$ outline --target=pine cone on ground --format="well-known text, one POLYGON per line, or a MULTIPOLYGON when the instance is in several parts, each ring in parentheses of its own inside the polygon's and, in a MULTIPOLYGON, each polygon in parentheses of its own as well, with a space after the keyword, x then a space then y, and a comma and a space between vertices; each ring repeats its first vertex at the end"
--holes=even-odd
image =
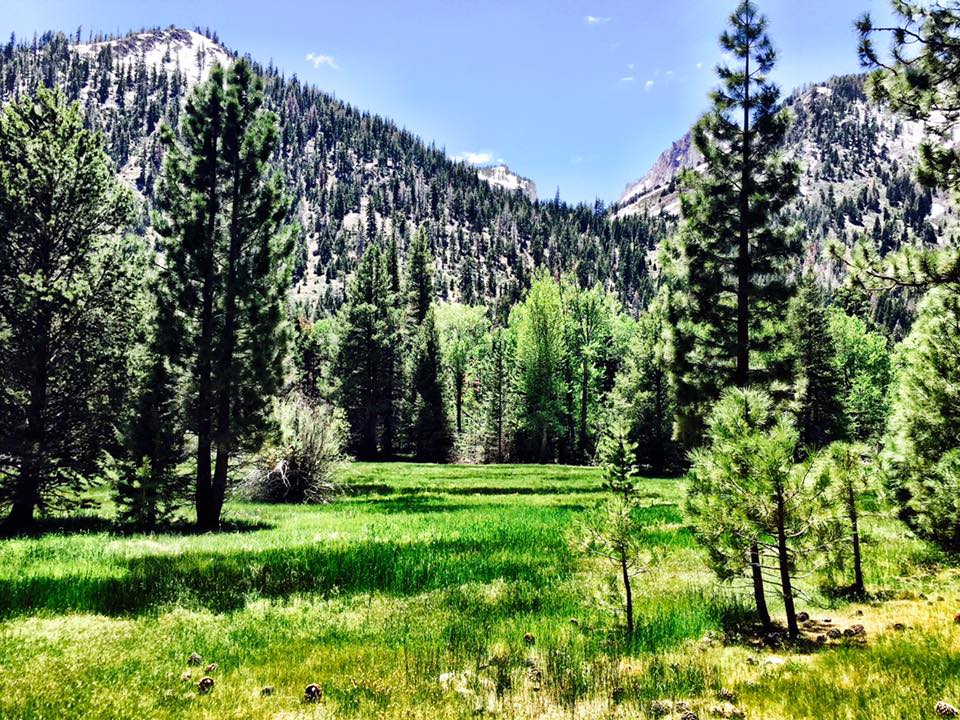
POLYGON ((198 692, 201 694, 205 694, 209 693, 213 689, 215 682, 213 678, 208 676, 205 676, 199 681, 198 686, 198 692))
POLYGON ((673 706, 672 702, 668 700, 653 700, 650 705, 650 711, 651 715, 658 717, 666 715, 672 712, 673 706))
POLYGON ((202 656, 195 652, 188 657, 187 664, 191 666, 198 666, 202 664, 202 656))
POLYGON ((942 717, 956 717, 960 716, 960 711, 955 707, 942 700, 935 705, 935 712, 942 717))
POLYGON ((305 702, 316 702, 322 699, 323 695, 323 689, 318 684, 312 683, 305 687, 304 696, 305 702))

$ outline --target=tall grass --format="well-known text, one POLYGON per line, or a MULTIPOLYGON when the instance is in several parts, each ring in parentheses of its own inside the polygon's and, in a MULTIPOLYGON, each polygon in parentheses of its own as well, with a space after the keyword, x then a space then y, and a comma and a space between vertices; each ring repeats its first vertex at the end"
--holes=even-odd
MULTIPOLYGON (((948 600, 928 607, 923 600, 901 601, 875 626, 882 629, 911 609, 910 631, 870 640, 866 648, 840 646, 809 656, 797 655, 779 673, 745 663, 746 654, 760 651, 704 641, 745 624, 750 600, 736 588, 718 588, 683 519, 681 483, 665 480, 643 481, 642 538, 651 555, 651 570, 636 579, 636 632, 626 640, 601 567, 572 553, 569 535, 578 514, 602 498, 596 470, 555 466, 354 465, 347 472, 353 492, 332 506, 283 506, 233 502, 227 511, 236 531, 212 535, 114 536, 93 522, 46 536, 0 542, 0 718, 231 718, 356 717, 465 718, 492 711, 504 717, 643 717, 654 698, 686 699, 704 718, 721 687, 733 686, 753 718, 922 717, 938 698, 957 700, 958 629, 944 619, 955 596, 943 588, 956 576, 948 561, 885 520, 871 523, 867 533, 867 580, 876 587, 948 594, 948 600), (214 692, 200 697, 195 688, 198 671, 187 682, 180 679, 191 651, 218 665, 214 692), (302 689, 311 681, 322 684, 326 698, 318 705, 303 704, 302 689), (260 696, 267 684, 277 692, 260 696)), ((807 579, 808 602, 832 603, 831 616, 852 615, 853 608, 820 596, 817 577, 807 579)))

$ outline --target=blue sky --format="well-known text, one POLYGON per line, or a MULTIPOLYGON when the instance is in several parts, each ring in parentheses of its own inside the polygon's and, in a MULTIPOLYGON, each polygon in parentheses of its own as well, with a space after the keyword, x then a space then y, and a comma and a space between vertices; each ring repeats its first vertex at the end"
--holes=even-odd
MULTIPOLYGON (((541 197, 552 197, 558 186, 562 197, 569 201, 616 200, 626 183, 639 177, 671 142, 683 133, 706 106, 706 93, 716 83, 713 68, 720 58, 717 39, 736 0, 365 0, 261 1, 166 0, 160 3, 131 0, 0 0, 0 38, 50 29, 121 31, 157 25, 210 26, 231 48, 315 84, 362 109, 384 115, 455 155, 477 160, 502 160, 537 183, 541 197)), ((853 20, 867 9, 879 19, 889 18, 888 0, 758 0, 781 58, 776 77, 784 90, 858 68, 853 20)))

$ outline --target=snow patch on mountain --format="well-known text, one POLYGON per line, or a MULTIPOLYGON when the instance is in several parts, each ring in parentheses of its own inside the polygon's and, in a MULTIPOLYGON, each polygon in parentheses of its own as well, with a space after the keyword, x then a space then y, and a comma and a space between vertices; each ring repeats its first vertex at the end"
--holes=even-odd
POLYGON ((147 67, 163 68, 168 72, 179 69, 190 86, 206 80, 214 64, 229 66, 233 60, 231 54, 221 46, 203 35, 193 31, 177 28, 132 34, 122 38, 101 42, 77 44, 73 49, 80 55, 95 59, 104 47, 109 45, 114 54, 131 62, 138 62, 142 56, 147 67))
POLYGON ((478 176, 493 186, 502 188, 509 191, 521 190, 531 201, 537 201, 537 189, 534 182, 511 171, 506 164, 498 164, 477 169, 478 176))

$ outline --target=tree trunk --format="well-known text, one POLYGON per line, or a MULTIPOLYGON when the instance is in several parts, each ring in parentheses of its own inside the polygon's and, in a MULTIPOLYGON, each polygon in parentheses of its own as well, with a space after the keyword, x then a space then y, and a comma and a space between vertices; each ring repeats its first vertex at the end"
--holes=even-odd
POLYGON ((621 548, 620 555, 620 561, 623 581, 625 590, 626 602, 625 607, 627 630, 628 638, 632 639, 634 631, 634 622, 633 607, 632 590, 628 567, 627 554, 625 550, 621 548))
POLYGON ((11 511, 2 526, 4 534, 18 534, 30 530, 35 524, 34 514, 40 499, 39 492, 42 479, 42 466, 46 440, 46 418, 48 400, 50 353, 49 337, 51 321, 49 310, 41 309, 38 323, 39 327, 35 341, 33 359, 33 376, 30 389, 30 400, 27 408, 24 441, 24 453, 21 459, 20 473, 15 485, 11 511))
POLYGON ((746 388, 749 382, 749 307, 750 263, 748 218, 749 214, 750 150, 750 49, 748 45, 745 61, 745 74, 743 112, 743 136, 741 166, 741 181, 739 193, 739 235, 737 265, 737 330, 735 383, 738 388, 746 388))
POLYGON ((753 590, 757 614, 763 626, 764 630, 769 630, 772 625, 771 620, 765 598, 764 583, 762 572, 761 559, 758 544, 753 541, 750 548, 750 561, 752 573, 753 590))
POLYGON ((464 376, 461 372, 455 379, 455 397, 457 433, 462 434, 462 409, 464 384, 465 380, 464 376))
POLYGON ((589 364, 585 355, 581 362, 581 388, 579 414, 579 449, 581 459, 587 457, 587 449, 588 437, 587 430, 588 408, 589 392, 588 394, 589 378, 589 364))
POLYGON ((212 278, 205 281, 198 354, 197 433, 198 445, 195 502, 198 528, 207 530, 214 529, 212 518, 212 487, 211 466, 212 430, 211 405, 212 401, 211 360, 213 325, 212 298, 212 278))
POLYGON ((794 640, 799 637, 799 631, 794 604, 785 529, 785 506, 782 487, 778 484, 776 491, 777 513, 776 512, 778 559, 782 593, 787 620, 789 637, 794 640))
POLYGON ((853 556, 855 580, 853 589, 855 596, 862 597, 866 594, 862 569, 861 549, 858 525, 858 515, 852 483, 847 486, 848 493, 847 504, 848 514, 851 525, 853 548, 853 556))

